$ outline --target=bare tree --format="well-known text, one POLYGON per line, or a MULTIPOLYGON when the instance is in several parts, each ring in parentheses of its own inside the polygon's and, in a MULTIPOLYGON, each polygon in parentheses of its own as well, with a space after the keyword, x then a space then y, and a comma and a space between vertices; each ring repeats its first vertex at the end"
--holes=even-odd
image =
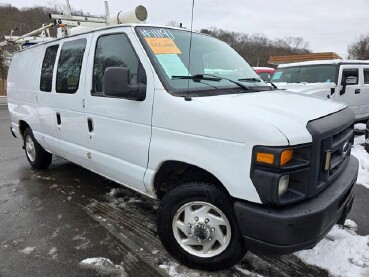
POLYGON ((305 41, 304 40, 302 37, 288 37, 284 39, 287 45, 288 45, 292 52, 296 53, 297 54, 301 49, 305 49, 309 48, 309 43, 305 41))
POLYGON ((212 27, 214 28, 202 29, 201 32, 211 35, 227 43, 233 48, 252 66, 268 66, 268 61, 270 56, 279 55, 285 55, 309 53, 308 44, 303 38, 289 37, 288 38, 271 40, 262 34, 247 34, 228 31, 212 27))
POLYGON ((349 54, 348 58, 350 59, 365 60, 369 60, 369 34, 367 35, 361 35, 359 39, 348 46, 348 52, 349 54))

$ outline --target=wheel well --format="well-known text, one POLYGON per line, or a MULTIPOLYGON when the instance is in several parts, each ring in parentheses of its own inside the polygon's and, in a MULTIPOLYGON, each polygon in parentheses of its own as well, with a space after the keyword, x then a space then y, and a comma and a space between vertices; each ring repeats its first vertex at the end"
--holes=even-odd
POLYGON ((176 186, 183 183, 192 182, 202 182, 211 183, 222 189, 225 193, 229 194, 225 187, 223 185, 214 175, 207 171, 197 166, 177 161, 165 161, 161 166, 159 170, 156 174, 154 180, 154 186, 158 199, 160 199, 169 191, 176 186))
POLYGON ((22 137, 24 137, 24 133, 27 128, 30 127, 26 122, 21 120, 20 122, 19 120, 19 130, 22 137))

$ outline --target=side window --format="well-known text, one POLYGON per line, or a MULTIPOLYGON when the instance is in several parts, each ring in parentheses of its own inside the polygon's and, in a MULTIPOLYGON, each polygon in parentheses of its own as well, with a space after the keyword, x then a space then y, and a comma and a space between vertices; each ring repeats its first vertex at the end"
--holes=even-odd
POLYGON ((369 69, 364 69, 364 82, 365 84, 369 84, 369 69))
POLYGON ((130 72, 130 85, 135 85, 139 83, 146 83, 146 76, 143 68, 126 35, 122 34, 112 34, 100 37, 97 42, 94 61, 93 74, 93 87, 92 94, 99 95, 103 95, 103 81, 105 69, 109 67, 127 67, 130 72))
POLYGON ((53 71, 59 45, 54 45, 46 48, 45 54, 42 65, 41 73, 40 86, 40 90, 43 91, 47 92, 51 92, 52 88, 53 71))
POLYGON ((356 78, 356 83, 351 83, 348 85, 357 85, 359 82, 359 70, 357 69, 344 69, 342 75, 342 80, 344 80, 350 77, 355 78, 356 78))
POLYGON ((84 54, 86 45, 86 39, 81 39, 73 41, 65 42, 62 46, 59 59, 57 71, 56 84, 56 93, 62 93, 73 94, 78 90, 83 59, 84 54))

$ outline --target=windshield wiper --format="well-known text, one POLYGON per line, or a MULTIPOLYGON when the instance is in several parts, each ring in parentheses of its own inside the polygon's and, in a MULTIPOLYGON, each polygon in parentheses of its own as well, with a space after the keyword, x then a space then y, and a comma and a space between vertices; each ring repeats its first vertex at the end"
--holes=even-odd
POLYGON ((246 90, 250 90, 250 87, 247 86, 237 81, 231 79, 210 74, 194 74, 196 75, 185 76, 187 75, 179 76, 172 76, 171 80, 172 79, 183 79, 192 80, 195 82, 199 82, 203 80, 210 81, 216 81, 218 82, 222 80, 226 80, 233 83, 242 88, 246 90))
POLYGON ((222 78, 211 76, 207 76, 203 74, 197 74, 195 75, 190 75, 176 76, 172 76, 171 80, 172 79, 185 79, 189 80, 189 79, 194 81, 195 82, 199 82, 203 80, 210 81, 216 81, 218 82, 222 80, 222 78))
POLYGON ((238 79, 238 81, 247 82, 261 82, 261 80, 257 78, 253 78, 255 77, 251 78, 244 78, 238 79))
POLYGON ((276 84, 270 81, 269 83, 271 84, 274 89, 279 90, 286 90, 284 89, 280 89, 276 86, 278 85, 274 85, 276 84))

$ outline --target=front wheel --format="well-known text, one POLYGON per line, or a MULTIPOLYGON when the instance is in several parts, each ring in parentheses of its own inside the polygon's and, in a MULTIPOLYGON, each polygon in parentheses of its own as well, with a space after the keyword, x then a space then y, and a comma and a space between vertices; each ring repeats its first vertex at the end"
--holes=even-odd
POLYGON ((160 204, 158 222, 158 232, 164 246, 170 254, 184 264, 190 267, 206 270, 221 270, 232 266, 242 259, 246 252, 234 212, 233 201, 227 194, 213 185, 201 183, 189 183, 177 187, 171 191, 165 196, 160 204))
POLYGON ((32 128, 27 128, 24 133, 23 135, 24 139, 24 147, 26 155, 27 158, 32 167, 38 169, 45 169, 51 164, 52 160, 52 154, 43 149, 42 147, 37 141, 34 137, 33 133, 31 129, 32 128))

